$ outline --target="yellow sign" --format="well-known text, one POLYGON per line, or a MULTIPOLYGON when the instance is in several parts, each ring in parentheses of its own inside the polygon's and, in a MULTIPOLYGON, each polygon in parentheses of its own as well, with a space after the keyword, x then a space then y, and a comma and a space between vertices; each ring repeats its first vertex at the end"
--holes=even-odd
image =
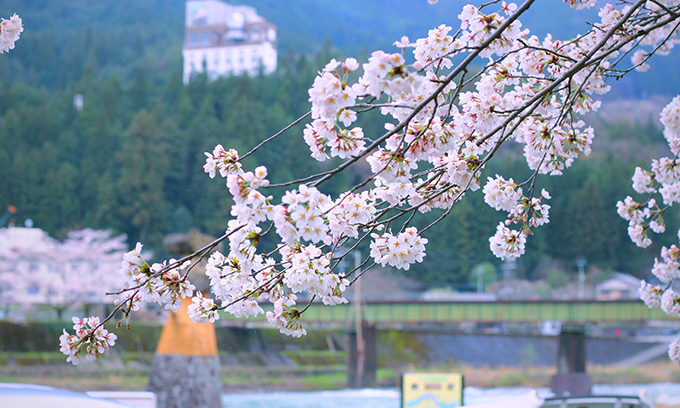
POLYGON ((462 374, 452 373, 406 373, 402 375, 402 408, 451 408, 463 406, 463 393, 464 383, 462 374))

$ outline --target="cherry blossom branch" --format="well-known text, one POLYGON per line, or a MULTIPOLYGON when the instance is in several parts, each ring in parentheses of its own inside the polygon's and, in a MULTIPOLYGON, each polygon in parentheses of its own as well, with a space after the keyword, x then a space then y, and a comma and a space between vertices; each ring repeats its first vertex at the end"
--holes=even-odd
MULTIPOLYGON (((509 215, 489 240, 492 253, 502 259, 513 259, 523 254, 525 243, 533 228, 548 222, 547 191, 535 196, 538 174, 561 174, 580 154, 589 152, 593 132, 578 116, 598 108, 591 95, 608 92, 603 78, 617 69, 617 52, 651 44, 655 53, 673 45, 675 14, 654 11, 642 0, 621 11, 607 4, 600 12, 601 19, 583 36, 564 42, 547 37, 544 42, 522 30, 518 19, 534 2, 529 0, 519 6, 503 3, 499 12, 484 14, 480 10, 500 3, 492 0, 478 8, 466 5, 460 15, 461 27, 451 36, 451 27, 442 25, 412 44, 407 37, 396 43, 403 53, 374 52, 363 67, 364 75, 353 84, 349 79, 360 65, 354 58, 330 61, 316 77, 310 91, 311 112, 243 154, 217 146, 203 167, 212 178, 219 172, 234 200, 228 255, 212 252, 205 268, 216 300, 195 295, 188 312, 194 321, 214 321, 220 308, 239 317, 265 313, 257 301, 269 300, 275 307, 266 313, 268 321, 284 333, 295 336, 305 334, 299 316, 317 299, 328 305, 347 302, 342 292, 368 270, 378 265, 407 270, 424 257, 427 240, 420 236, 447 216, 466 192, 479 189, 483 168, 510 138, 525 145, 525 155, 532 175, 520 185, 497 174, 482 187, 486 204, 509 215), (313 158, 322 161, 334 156, 343 160, 334 168, 287 182, 270 185, 264 165, 250 171, 242 170, 242 160, 311 116, 303 134, 313 158), (371 173, 334 200, 316 188, 363 159, 371 166, 371 173), (395 119, 380 136, 365 135, 360 127, 351 128, 358 115, 376 111, 395 119), (346 255, 368 239, 371 253, 346 275, 335 272, 346 255), (411 225, 417 213, 434 209, 444 211, 421 231, 411 225), (268 253, 257 253, 259 239, 273 231, 281 238, 281 245, 268 253), (278 205, 260 189, 297 186, 284 192, 278 205), (300 311, 294 306, 299 292, 310 292, 312 300, 300 311), (414 47, 415 64, 406 67, 403 51, 414 47), (480 70, 470 74, 470 66, 480 57, 490 59, 480 70), (450 58, 467 53, 456 66, 450 58), (341 245, 352 248, 341 255, 336 252, 341 245), (527 196, 521 191, 528 184, 527 196)), ((211 246, 187 259, 149 266, 141 259, 140 248, 126 254, 127 276, 137 283, 129 288, 174 310, 180 297, 190 296, 193 290, 187 274, 215 248, 211 246)), ((649 223, 633 225, 636 234, 644 237, 645 228, 657 228, 667 207, 660 208, 651 197, 645 210, 627 200, 621 212, 630 217, 649 217, 649 223)), ((578 7, 590 4, 572 1, 578 7)))

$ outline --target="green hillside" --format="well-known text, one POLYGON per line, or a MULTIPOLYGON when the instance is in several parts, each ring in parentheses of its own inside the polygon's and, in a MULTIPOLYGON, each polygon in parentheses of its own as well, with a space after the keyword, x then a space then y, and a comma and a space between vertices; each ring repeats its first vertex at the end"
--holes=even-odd
MULTIPOLYGON (((220 236, 226 226, 230 203, 222 180, 210 180, 202 171, 204 153, 219 143, 244 151, 309 110, 307 91, 317 70, 333 56, 364 54, 375 48, 387 47, 404 33, 414 38, 442 22, 454 23, 463 2, 441 0, 435 7, 422 0, 349 0, 249 1, 279 28, 280 52, 278 72, 268 77, 223 79, 210 83, 202 76, 185 88, 181 82, 181 46, 183 35, 183 1, 174 0, 67 1, 47 0, 4 0, 0 5, 0 15, 21 14, 26 28, 14 51, 0 56, 0 209, 12 204, 18 207, 17 222, 31 217, 37 226, 58 237, 77 227, 109 228, 128 234, 131 242, 142 240, 159 252, 162 235, 194 227, 220 236), (72 107, 72 97, 79 93, 84 95, 84 109, 80 113, 72 107)), ((541 180, 552 195, 551 223, 529 239, 527 255, 520 260, 519 274, 542 278, 540 266, 547 258, 573 269, 575 256, 586 255, 591 265, 642 274, 648 269, 663 240, 646 251, 636 249, 627 237, 626 223, 615 214, 615 205, 630 189, 630 178, 636 165, 645 165, 650 151, 663 147, 663 137, 655 126, 621 124, 617 127, 601 126, 599 148, 562 177, 541 180), (623 139, 626 145, 610 153, 613 139, 623 139)), ((461 285, 469 283, 474 266, 487 262, 499 264, 487 248, 500 216, 483 203, 480 194, 472 194, 430 233, 427 260, 411 273, 431 285, 461 285)), ((308 157, 308 149, 300 137, 283 138, 245 164, 266 163, 275 182, 324 168, 308 157)), ((574 12, 559 1, 538 2, 530 17, 538 22, 537 30, 547 31, 558 20, 562 25, 553 27, 571 35, 581 23, 574 12)), ((646 84, 628 79, 614 86, 619 95, 640 95, 644 92, 677 93, 673 83, 658 87, 653 81, 680 79, 677 64, 662 77, 648 72, 646 84)), ((501 170, 518 179, 528 176, 526 166, 510 147, 499 163, 485 171, 484 178, 501 170)), ((323 187, 335 195, 357 179, 359 171, 338 177, 323 187)), ((378 117, 360 123, 368 134, 378 133, 383 127, 378 117)), ((664 59, 666 65, 678 60, 678 55, 664 59)), ((425 216, 418 223, 424 224, 438 214, 425 216)), ((264 241, 262 245, 272 247, 276 243, 264 241)), ((302 135, 299 127, 291 135, 302 135)), ((669 218, 669 230, 676 223, 669 218)))
MULTIPOLYGON (((181 45, 183 40, 184 0, 130 0, 108 1, 72 0, 4 0, 0 5, 0 15, 8 16, 16 12, 24 19, 25 28, 20 47, 0 60, 0 81, 20 81, 33 86, 44 86, 50 89, 66 89, 88 73, 100 79, 115 76, 127 82, 133 78, 135 69, 142 67, 153 71, 155 79, 164 80, 181 61, 181 45)), ((280 53, 315 54, 327 40, 343 55, 367 55, 371 50, 391 48, 394 41, 406 35, 413 39, 426 35, 428 29, 444 23, 456 27, 459 22, 457 16, 467 0, 442 0, 431 6, 424 0, 301 0, 289 1, 267 0, 235 1, 252 6, 267 19, 278 26, 280 53)), ((570 38, 587 27, 586 23, 596 21, 597 10, 575 12, 559 0, 535 2, 525 19, 525 26, 541 37, 550 32, 557 38, 570 38)), ((625 97, 657 94, 672 94, 672 90, 661 78, 680 80, 680 58, 676 55, 658 60, 647 75, 633 75, 633 80, 626 79, 613 93, 625 97)))

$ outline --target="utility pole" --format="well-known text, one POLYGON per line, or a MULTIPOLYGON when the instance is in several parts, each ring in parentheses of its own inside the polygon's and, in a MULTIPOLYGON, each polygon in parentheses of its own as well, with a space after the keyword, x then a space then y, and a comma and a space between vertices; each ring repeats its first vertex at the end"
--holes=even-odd
MULTIPOLYGON (((365 354, 363 336, 363 328, 361 300, 361 280, 359 276, 356 281, 355 286, 355 327, 357 335, 357 368, 356 379, 363 379, 364 377, 365 354)), ((359 266, 361 265, 361 253, 358 249, 353 252, 355 268, 355 273, 360 276, 359 266)))
POLYGON ((578 270, 578 291, 577 295, 579 299, 583 299, 585 296, 585 288, 584 290, 585 282, 585 266, 587 262, 586 258, 582 256, 578 256, 576 259, 576 263, 578 270))
POLYGON ((484 283, 483 281, 484 269, 481 265, 477 265, 474 271, 476 275, 477 279, 477 293, 481 293, 484 292, 484 283))
MULTIPOLYGON (((376 383, 377 363, 377 334, 375 325, 368 322, 364 315, 362 294, 361 279, 357 277, 353 284, 354 295, 348 317, 348 325, 351 329, 349 335, 349 347, 347 372, 348 376, 348 387, 353 388, 357 388, 374 387, 376 383), (352 318, 355 324, 352 326, 352 318)), ((353 274, 360 277, 361 273, 362 258, 360 251, 354 251, 353 254, 355 268, 353 274)))

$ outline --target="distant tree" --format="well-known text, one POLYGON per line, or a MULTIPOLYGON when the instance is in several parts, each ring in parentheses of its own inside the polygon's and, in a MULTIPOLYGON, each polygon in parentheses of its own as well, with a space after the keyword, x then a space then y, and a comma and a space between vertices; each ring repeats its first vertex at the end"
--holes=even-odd
POLYGON ((158 108, 152 113, 143 110, 136 115, 123 136, 122 150, 118 152, 116 159, 120 167, 120 175, 117 186, 120 205, 118 210, 125 221, 129 225, 128 229, 133 235, 133 239, 157 239, 157 235, 162 233, 169 210, 164 199, 164 180, 172 161, 169 155, 169 142, 173 134, 166 121, 162 109, 158 108))
MULTIPOLYGON (((0 269, 0 306, 3 312, 5 320, 9 314, 9 312, 11 307, 18 304, 22 290, 22 285, 25 283, 23 279, 17 279, 17 276, 4 272, 0 269)), ((9 265, 6 259, 4 262, 0 261, 0 268, 6 268, 15 267, 9 265)), ((4 256, 4 254, 0 254, 0 256, 4 256)), ((11 262, 15 262, 13 258, 11 262)))
POLYGON ((47 305, 55 310, 60 320, 65 309, 80 307, 87 313, 93 304, 113 304, 113 298, 106 296, 107 292, 116 290, 121 281, 117 272, 120 265, 120 260, 127 247, 125 235, 114 237, 107 231, 85 229, 69 232, 66 239, 62 242, 44 236, 37 247, 33 244, 27 245, 19 245, 6 241, 0 249, 0 282, 10 283, 10 290, 0 289, 0 302, 6 306, 13 304, 38 304, 47 305))

